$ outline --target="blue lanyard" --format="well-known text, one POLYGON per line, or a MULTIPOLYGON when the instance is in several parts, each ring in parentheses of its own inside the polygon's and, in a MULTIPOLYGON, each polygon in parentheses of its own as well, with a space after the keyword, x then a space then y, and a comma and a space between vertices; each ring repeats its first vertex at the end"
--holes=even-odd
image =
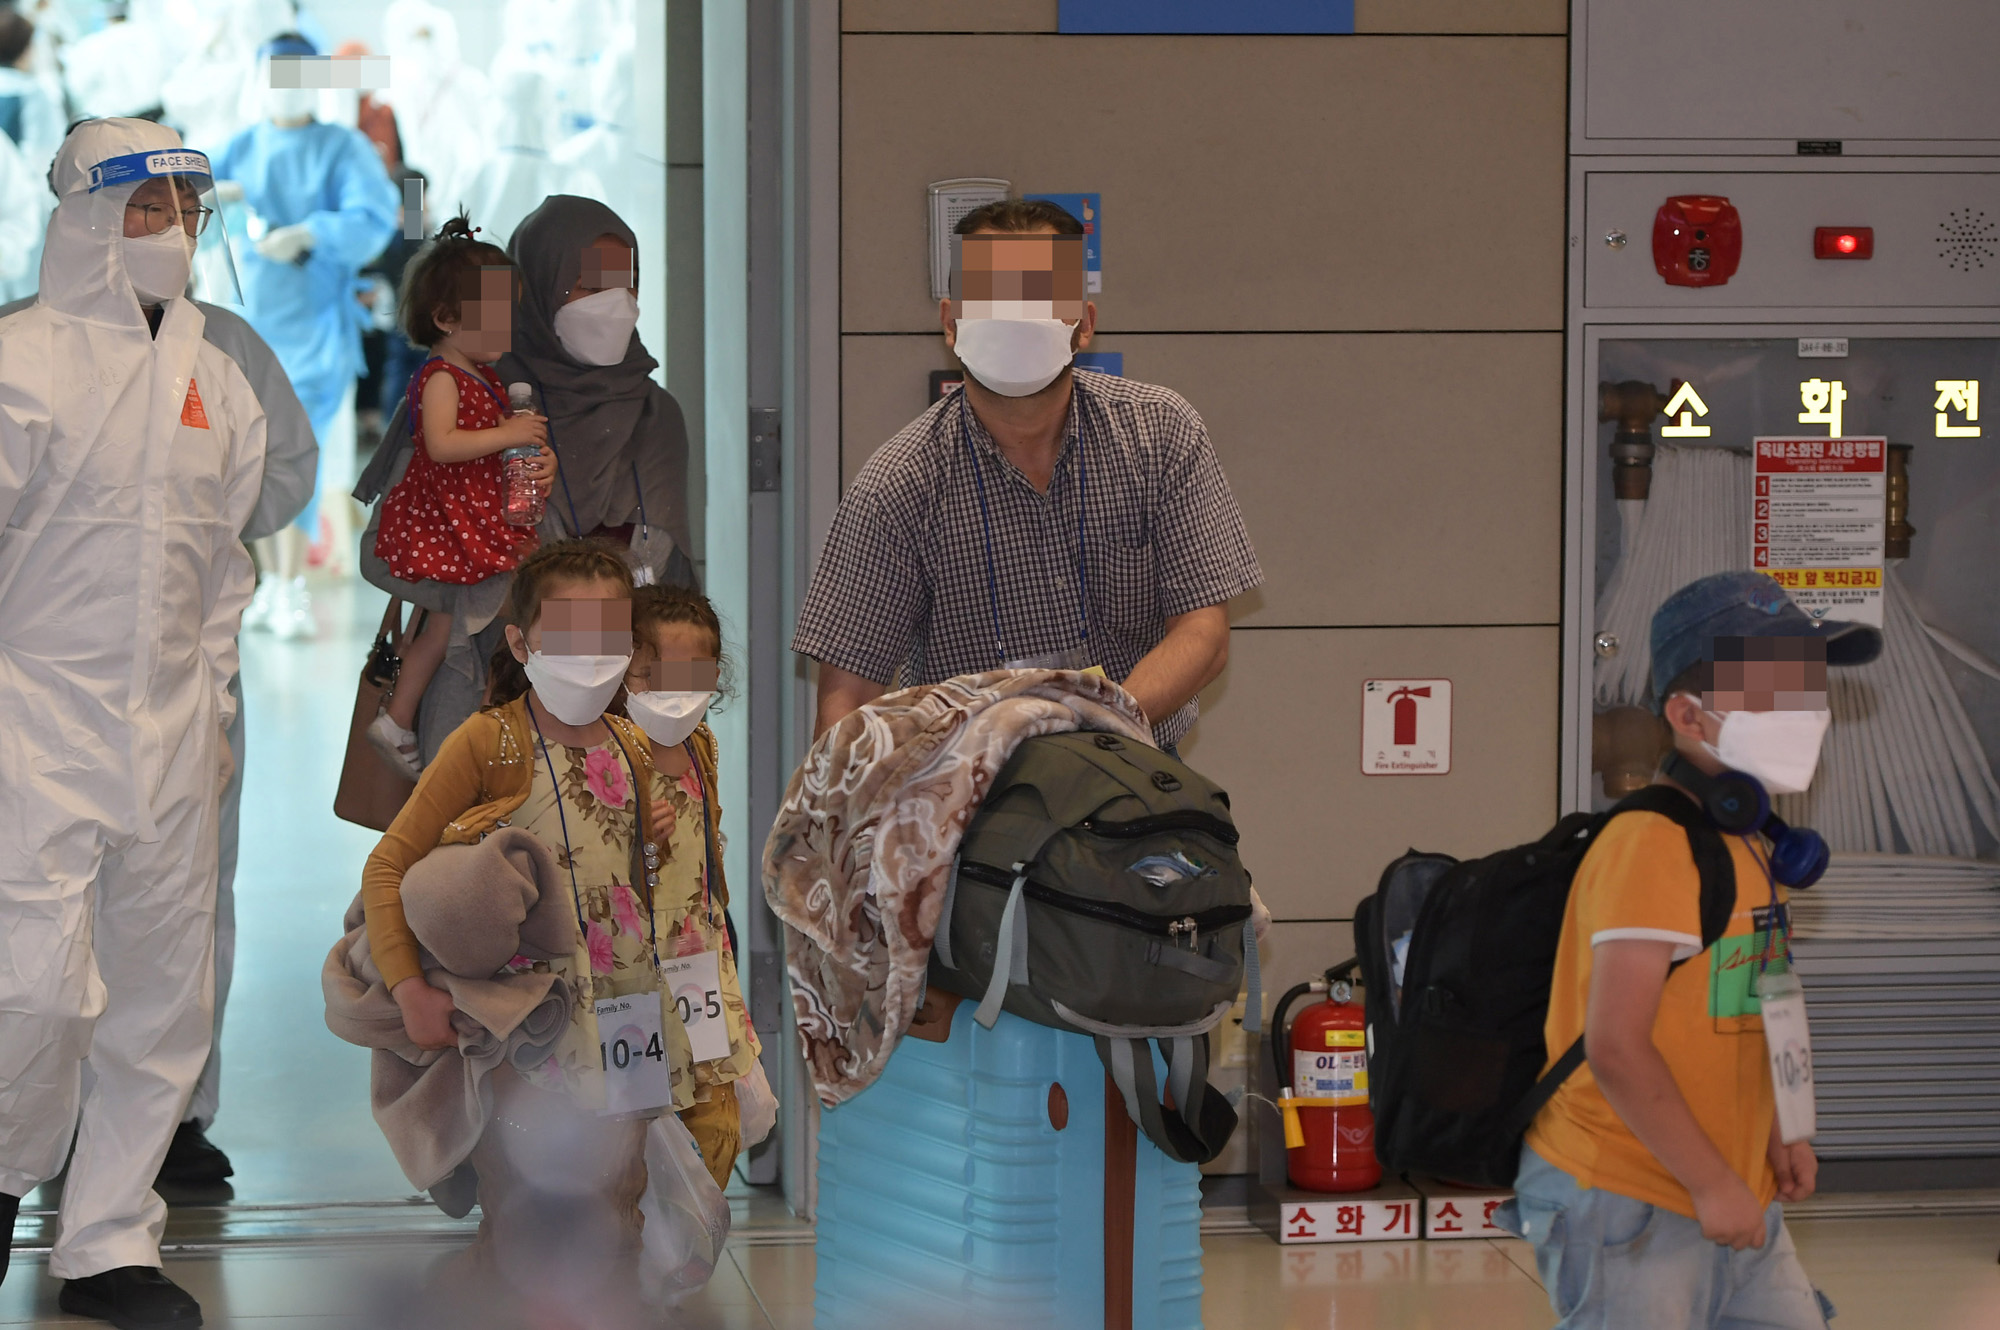
POLYGON ((1769 969, 1770 954, 1777 942, 1780 928, 1784 929, 1786 948, 1785 960, 1789 966, 1789 931, 1788 910, 1779 903, 1776 882, 1766 855, 1756 843, 1754 835, 1739 836, 1766 877, 1770 888, 1769 920, 1765 946, 1758 956, 1758 977, 1769 969))
MULTIPOLYGON (((1008 658, 1003 639, 989 503, 983 481, 981 461, 972 440, 964 387, 959 388, 959 411, 962 439, 970 458, 982 517, 990 608, 993 625, 996 659, 1003 665, 1008 658)), ((1079 642, 1087 646, 1090 639, 1085 542, 1087 508, 1085 452, 1080 431, 1075 455, 1076 469, 1076 499, 1078 508, 1077 571, 1079 594, 1079 642)), ((1073 387, 1073 408, 1080 422, 1083 409, 1082 389, 1079 383, 1073 387)))
MULTIPOLYGON (((567 469, 561 465, 560 451, 552 421, 548 425, 550 446, 557 456, 559 477, 562 482, 566 502, 571 514, 571 536, 576 539, 584 537, 567 476, 567 469)), ((631 464, 635 490, 642 544, 649 542, 649 529, 643 501, 643 491, 635 459, 631 464)), ((546 402, 546 396, 538 380, 523 365, 523 372, 528 374, 530 383, 539 399, 546 402)))
MULTIPOLYGON (((573 852, 568 838, 561 787, 536 716, 533 703, 531 698, 524 703, 534 727, 545 763, 548 767, 572 882, 573 900, 579 926, 579 942, 587 944, 587 924, 582 910, 580 891, 575 876, 573 852)), ((611 743, 618 749, 628 768, 634 803, 633 817, 635 838, 644 838, 640 824, 638 799, 640 794, 629 756, 614 730, 611 734, 611 743)), ((657 972, 662 966, 657 943, 657 924, 652 892, 649 890, 645 901, 649 935, 657 972)), ((640 863, 646 864, 643 854, 640 863)))

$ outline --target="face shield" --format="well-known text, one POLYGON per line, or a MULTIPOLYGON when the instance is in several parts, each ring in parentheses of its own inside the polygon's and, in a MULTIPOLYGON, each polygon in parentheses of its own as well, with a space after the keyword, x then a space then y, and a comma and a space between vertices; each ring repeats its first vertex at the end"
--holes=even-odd
POLYGON ((108 158, 89 169, 90 225, 118 255, 140 305, 158 304, 184 293, 218 303, 241 305, 242 296, 207 155, 190 149, 162 149, 108 158))

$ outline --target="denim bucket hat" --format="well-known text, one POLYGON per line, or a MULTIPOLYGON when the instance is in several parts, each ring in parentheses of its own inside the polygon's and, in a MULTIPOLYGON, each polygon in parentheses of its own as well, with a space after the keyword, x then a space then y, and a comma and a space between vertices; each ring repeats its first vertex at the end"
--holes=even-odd
POLYGON ((1779 584, 1766 574, 1753 571, 1719 573, 1687 584, 1668 598, 1654 615, 1651 625, 1652 684, 1656 706, 1663 702, 1667 687, 1683 672, 1705 658, 1715 637, 1817 637, 1825 639, 1829 666, 1862 665, 1876 658, 1883 646, 1880 629, 1853 622, 1815 620, 1797 607, 1779 584))

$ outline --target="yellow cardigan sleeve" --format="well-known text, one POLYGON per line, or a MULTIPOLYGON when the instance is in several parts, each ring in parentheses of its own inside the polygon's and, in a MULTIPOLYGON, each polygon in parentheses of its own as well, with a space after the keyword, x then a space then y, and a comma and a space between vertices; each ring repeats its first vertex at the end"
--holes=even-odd
POLYGON ((405 918, 400 896, 404 873, 439 844, 448 826, 484 800, 484 753, 491 753, 497 717, 477 713, 448 737, 425 770, 409 800, 366 861, 362 889, 367 931, 373 958, 391 992, 403 980, 421 975, 418 943, 405 918))
POLYGON ((711 729, 703 722, 693 734, 695 754, 708 804, 708 823, 712 827, 716 840, 714 860, 717 880, 711 884, 712 895, 726 909, 730 899, 723 863, 721 827, 721 808, 719 800, 719 742, 711 729))

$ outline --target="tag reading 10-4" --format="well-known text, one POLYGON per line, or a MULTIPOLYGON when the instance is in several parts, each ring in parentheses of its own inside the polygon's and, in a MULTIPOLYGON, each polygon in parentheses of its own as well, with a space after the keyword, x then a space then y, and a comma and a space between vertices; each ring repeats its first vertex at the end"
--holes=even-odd
POLYGON ((671 1070, 664 1043, 661 1000, 658 992, 599 999, 595 1003, 606 1089, 606 1114, 621 1115, 669 1106, 672 1099, 671 1070))

